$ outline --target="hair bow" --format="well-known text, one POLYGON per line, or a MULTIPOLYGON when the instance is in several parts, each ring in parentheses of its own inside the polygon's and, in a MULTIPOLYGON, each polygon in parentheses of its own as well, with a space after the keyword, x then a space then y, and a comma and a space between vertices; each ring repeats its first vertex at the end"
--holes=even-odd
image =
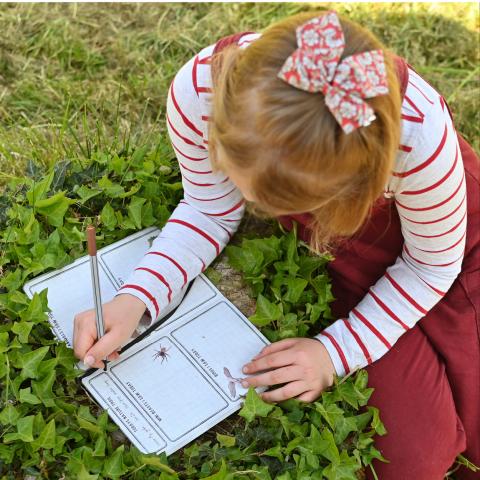
POLYGON ((345 46, 344 35, 336 12, 330 10, 324 15, 315 18, 296 28, 296 34, 298 47, 286 60, 277 76, 297 88, 311 92, 322 92, 325 97, 325 103, 346 134, 361 126, 368 126, 376 117, 373 110, 363 99, 388 93, 388 89, 383 52, 379 50, 372 50, 348 56, 339 62, 345 46))

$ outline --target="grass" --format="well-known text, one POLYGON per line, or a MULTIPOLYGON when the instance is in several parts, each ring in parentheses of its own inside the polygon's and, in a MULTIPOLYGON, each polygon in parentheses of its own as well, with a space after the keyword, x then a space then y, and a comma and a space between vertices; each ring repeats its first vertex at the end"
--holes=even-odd
POLYGON ((228 3, 96 4, 12 4, 0 5, 0 173, 0 185, 11 175, 21 174, 29 158, 47 165, 77 153, 101 137, 100 129, 108 139, 127 135, 132 142, 167 142, 164 112, 168 85, 180 67, 203 47, 215 42, 221 36, 246 29, 260 31, 276 20, 299 11, 329 5, 369 28, 389 47, 407 59, 448 101, 454 113, 457 128, 480 152, 478 14, 476 3, 452 4, 402 4, 228 3))

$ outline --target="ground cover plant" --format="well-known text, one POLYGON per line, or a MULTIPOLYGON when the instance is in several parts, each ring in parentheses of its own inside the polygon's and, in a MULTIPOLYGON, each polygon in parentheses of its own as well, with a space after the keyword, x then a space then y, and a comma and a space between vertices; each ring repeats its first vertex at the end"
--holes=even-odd
MULTIPOLYGON (((240 414, 248 425, 238 421, 227 434, 219 434, 214 441, 197 442, 168 459, 142 455, 133 448, 117 445, 107 433, 117 429, 91 402, 75 381, 81 372, 75 369, 71 350, 53 340, 47 320, 46 290, 29 300, 20 288, 27 278, 64 265, 85 254, 84 230, 88 222, 95 222, 99 232, 99 245, 108 244, 144 227, 163 224, 181 196, 178 169, 160 147, 131 149, 126 144, 119 153, 104 147, 101 153, 93 148, 88 158, 71 158, 45 171, 32 162, 27 165, 26 175, 10 181, 2 198, 7 207, 1 220, 3 249, 1 259, 4 274, 1 280, 0 304, 3 320, 0 329, 0 376, 2 387, 0 466, 6 479, 22 472, 45 478, 117 478, 130 472, 136 478, 149 478, 153 471, 162 472, 163 478, 195 478, 217 472, 213 478, 227 478, 227 472, 243 472, 252 478, 305 478, 310 475, 337 479, 340 471, 345 478, 356 478, 354 473, 379 455, 372 443, 372 434, 385 432, 374 406, 361 411, 371 394, 365 373, 344 381, 311 406, 300 406, 298 401, 286 402, 282 407, 265 404, 251 388, 240 414)), ((294 335, 306 335, 321 317, 329 319, 330 285, 324 267, 329 258, 299 254, 295 231, 282 237, 272 236, 262 239, 244 239, 241 246, 228 246, 232 263, 243 270, 257 300, 256 313, 251 318, 271 340, 294 335)))
MULTIPOLYGON (((85 254, 84 229, 89 221, 97 224, 99 248, 149 225, 162 226, 182 195, 179 173, 165 129, 164 112, 168 84, 182 64, 204 46, 233 31, 262 29, 275 19, 313 7, 306 4, 23 5, 4 4, 0 9, 0 195, 0 478, 92 479, 255 478, 264 479, 361 478, 364 466, 379 455, 371 441, 374 433, 384 433, 380 412, 367 404, 371 391, 364 371, 344 379, 311 405, 291 400, 275 406, 262 402, 251 389, 241 411, 173 456, 144 456, 125 442, 118 430, 77 385, 72 352, 55 341, 46 320, 46 295, 37 295, 31 302, 20 289, 27 279, 66 264, 85 254)), ((479 151, 477 23, 479 18, 474 5, 331 5, 368 26, 441 91, 452 108, 458 129, 479 151)), ((284 234, 274 227, 273 234, 259 238, 254 232, 233 241, 225 251, 232 266, 240 270, 252 296, 257 300, 257 311, 251 318, 272 342, 283 337, 309 335, 331 320, 328 306, 331 296, 325 265, 329 257, 312 257, 293 233, 284 234)), ((214 269, 208 270, 211 278, 218 281, 214 269)))

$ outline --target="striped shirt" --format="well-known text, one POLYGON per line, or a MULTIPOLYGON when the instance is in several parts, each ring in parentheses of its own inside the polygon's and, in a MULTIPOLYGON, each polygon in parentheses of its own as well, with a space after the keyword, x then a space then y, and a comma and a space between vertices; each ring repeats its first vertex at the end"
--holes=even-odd
MULTIPOLYGON (((331 357, 338 375, 342 376, 356 368, 361 368, 382 357, 406 331, 414 326, 446 293, 461 270, 466 234, 466 188, 463 164, 456 133, 442 96, 419 75, 409 68, 409 80, 402 106, 401 139, 393 172, 385 188, 385 196, 393 198, 399 214, 404 242, 402 253, 346 318, 338 319, 315 337, 324 344, 331 357)), ((118 293, 129 293, 139 298, 145 303, 152 318, 156 319, 177 292, 206 268, 223 249, 239 226, 245 207, 241 192, 224 173, 213 173, 209 159, 207 122, 211 111, 212 84, 210 62, 215 43, 206 47, 181 67, 171 83, 168 94, 166 119, 169 136, 180 166, 184 195, 159 235, 118 293)), ((238 40, 239 48, 245 48, 262 34, 249 32, 238 40)))

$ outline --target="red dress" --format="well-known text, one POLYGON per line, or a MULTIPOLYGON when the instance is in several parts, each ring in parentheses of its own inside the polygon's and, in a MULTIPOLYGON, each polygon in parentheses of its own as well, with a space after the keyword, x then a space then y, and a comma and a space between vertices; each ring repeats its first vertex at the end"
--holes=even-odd
MULTIPOLYGON (((466 244, 462 270, 445 296, 412 328, 401 336, 385 355, 366 368, 369 374, 369 386, 376 388, 368 404, 378 407, 388 433, 375 438, 375 445, 391 463, 373 462, 376 472, 381 480, 441 480, 460 452, 474 463, 480 466, 480 160, 467 142, 457 133, 465 169, 468 202, 466 244)), ((402 252, 403 241, 398 214, 393 200, 381 198, 376 204, 369 219, 359 232, 334 252, 336 258, 329 266, 335 300, 332 309, 337 318, 345 318, 402 252)), ((299 223, 299 237, 309 242, 308 214, 277 217, 286 230, 292 228, 292 219, 299 223)), ((407 63, 397 56, 397 69, 403 98, 408 81, 407 63)), ((217 43, 214 53, 247 33, 243 32, 222 39, 217 43)), ((462 468, 456 472, 457 479, 480 479, 480 475, 462 468)))

